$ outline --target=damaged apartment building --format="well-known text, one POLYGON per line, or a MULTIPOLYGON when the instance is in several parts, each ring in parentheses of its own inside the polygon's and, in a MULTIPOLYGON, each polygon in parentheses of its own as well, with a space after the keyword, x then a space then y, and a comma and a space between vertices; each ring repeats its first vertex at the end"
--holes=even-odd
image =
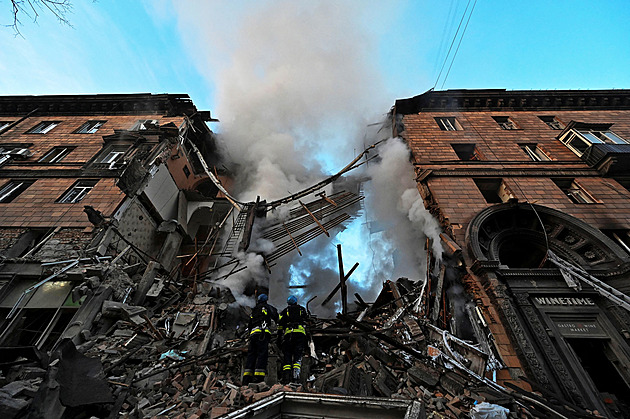
POLYGON ((224 169, 218 163, 214 136, 205 122, 213 120, 208 111, 198 111, 187 95, 122 94, 118 95, 0 97, 0 312, 0 357, 3 367, 28 360, 39 360, 66 339, 78 345, 88 339, 95 320, 101 317, 101 309, 111 301, 110 311, 135 316, 135 321, 145 322, 141 314, 128 308, 142 305, 146 298, 157 296, 166 276, 177 266, 180 249, 189 250, 210 236, 233 206, 223 193, 224 169))
POLYGON ((535 391, 549 399, 596 411, 607 417, 630 417, 630 141, 630 90, 561 91, 510 91, 495 89, 430 91, 412 98, 397 100, 392 111, 393 135, 403 137, 411 150, 418 188, 428 210, 442 223, 444 247, 457 274, 436 276, 430 284, 436 324, 466 338, 482 326, 491 332, 491 348, 502 365, 494 372, 497 383, 535 391), (463 287, 469 301, 461 311, 453 309, 463 287))
POLYGON ((187 95, 0 96, 0 412, 4 417, 55 418, 328 418, 523 417, 630 417, 630 296, 630 91, 552 91, 448 90, 396 101, 390 115, 392 137, 401 137, 410 148, 418 189, 427 209, 441 224, 442 257, 433 254, 431 239, 417 245, 427 251, 427 281, 396 278, 385 281, 375 301, 366 301, 346 283, 359 264, 343 258, 341 244, 337 245, 338 269, 334 278, 314 278, 310 281, 337 284, 323 295, 303 299, 308 313, 308 343, 299 384, 283 385, 277 382, 282 354, 272 341, 265 382, 240 386, 248 334, 246 327, 256 292, 283 295, 311 284, 291 285, 270 281, 279 259, 305 252, 310 241, 327 236, 356 216, 363 197, 357 182, 339 182, 340 177, 379 156, 378 144, 391 136, 381 126, 378 139, 336 174, 308 188, 275 201, 239 202, 230 195, 234 168, 220 157, 217 139, 207 125, 211 112, 197 110, 187 95), (335 318, 317 318, 310 309, 337 301, 341 309, 335 318), (260 237, 274 246, 255 252, 249 244, 260 237), (241 287, 241 278, 261 273, 263 278, 241 287))
POLYGON ((0 168, 0 237, 2 252, 0 266, 0 308, 2 312, 0 346, 30 346, 45 350, 52 349, 61 336, 73 337, 81 332, 82 321, 89 325, 89 318, 77 318, 79 307, 85 308, 91 301, 108 298, 99 294, 99 288, 76 287, 86 279, 83 264, 110 259, 112 254, 124 263, 125 268, 115 293, 121 293, 126 301, 142 302, 156 276, 173 268, 180 246, 206 233, 232 205, 219 195, 218 179, 207 175, 202 158, 210 164, 217 162, 212 133, 204 122, 211 120, 209 112, 198 112, 187 95, 127 95, 0 97, 0 145, 2 164, 0 168), (130 281, 130 277, 141 277, 143 282, 139 288, 130 281))

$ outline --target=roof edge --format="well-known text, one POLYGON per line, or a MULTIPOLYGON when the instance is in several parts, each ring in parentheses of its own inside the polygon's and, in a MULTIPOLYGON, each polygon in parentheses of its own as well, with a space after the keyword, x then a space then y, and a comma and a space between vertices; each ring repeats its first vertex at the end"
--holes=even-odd
POLYGON ((191 115, 198 112, 188 94, 167 94, 133 93, 131 94, 100 94, 78 95, 42 95, 0 96, 0 116, 23 116, 35 111, 37 116, 88 115, 125 115, 150 114, 170 116, 185 115, 191 115))
POLYGON ((395 113, 400 114, 412 114, 421 112, 449 110, 456 111, 469 111, 490 110, 494 111, 509 110, 523 111, 532 110, 630 110, 630 89, 592 90, 514 90, 510 91, 505 89, 461 89, 441 91, 430 90, 411 98, 395 100, 395 113))

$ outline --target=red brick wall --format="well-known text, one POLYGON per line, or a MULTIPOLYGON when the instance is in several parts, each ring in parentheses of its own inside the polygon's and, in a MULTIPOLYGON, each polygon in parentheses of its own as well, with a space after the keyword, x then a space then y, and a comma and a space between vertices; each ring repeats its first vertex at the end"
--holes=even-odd
MULTIPOLYGON (((547 177, 511 177, 500 173, 504 169, 541 169, 558 171, 559 175, 564 170, 590 170, 584 162, 556 138, 561 131, 551 129, 537 117, 543 115, 553 115, 562 122, 567 123, 572 120, 585 122, 614 123, 611 129, 622 137, 630 139, 630 111, 582 111, 542 112, 506 111, 502 112, 430 112, 405 116, 403 120, 405 130, 403 134, 412 150, 416 164, 421 170, 428 169, 472 169, 497 170, 497 177, 503 179, 515 197, 521 202, 526 201, 558 209, 574 216, 598 228, 630 228, 630 193, 613 179, 600 177, 592 170, 593 176, 575 176, 576 181, 599 202, 594 204, 575 204, 547 177), (453 143, 474 143, 484 157, 482 162, 461 162, 452 148, 453 143), (552 162, 532 162, 520 147, 518 143, 536 143, 552 158, 552 162), (441 131, 433 117, 455 116, 464 130, 458 131, 441 131), (491 116, 508 116, 520 126, 518 130, 502 130, 491 116)), ((462 173, 462 176, 429 176, 425 182, 443 214, 453 224, 461 224, 462 228, 454 231, 458 241, 462 240, 467 225, 478 212, 490 205, 485 200, 472 180, 473 176, 462 173)))
POLYGON ((532 112, 504 111, 506 112, 429 112, 413 115, 406 115, 403 120, 405 128, 404 135, 408 140, 417 163, 426 163, 459 159, 449 144, 454 143, 476 143, 486 161, 519 161, 526 162, 530 160, 520 148, 517 143, 538 143, 550 156, 555 161, 582 162, 577 156, 559 141, 554 138, 561 132, 551 129, 537 117, 541 115, 555 115, 557 119, 566 123, 572 120, 584 122, 614 123, 611 129, 624 138, 630 138, 630 111, 572 111, 552 112, 548 111, 532 112), (464 130, 458 131, 441 131, 433 117, 455 116, 464 130), (502 130, 491 116, 510 116, 521 129, 515 130, 502 130))
MULTIPOLYGON (((77 178, 40 178, 10 203, 0 203, 0 227, 87 227, 92 225, 83 211, 84 205, 90 205, 99 210, 106 216, 110 217, 125 196, 115 184, 115 179, 101 179, 82 201, 74 204, 65 204, 55 202, 69 188, 76 182, 77 178)), ((0 188, 10 180, 1 179, 0 188)))
MULTIPOLYGON (((103 143, 103 136, 114 134, 114 130, 130 129, 138 119, 157 119, 160 125, 172 122, 178 126, 183 122, 183 117, 162 117, 158 115, 137 115, 129 116, 107 115, 105 116, 62 116, 30 117, 12 129, 0 135, 0 142, 7 143, 17 142, 24 143, 34 143, 29 149, 35 154, 25 162, 37 162, 47 151, 56 146, 76 146, 74 150, 62 160, 60 165, 24 165, 24 168, 40 170, 58 167, 64 167, 64 163, 85 163, 101 150, 103 143), (72 133, 84 123, 92 120, 107 121, 95 134, 78 134, 72 133), (46 134, 26 134, 26 132, 42 121, 61 121, 59 125, 46 134)), ((1 121, 13 121, 18 120, 20 116, 10 117, 3 116, 1 121)), ((17 168, 18 164, 14 163, 4 168, 17 168)))
MULTIPOLYGON (((179 126, 183 120, 182 117, 162 117, 158 115, 135 115, 131 116, 107 115, 105 116, 57 116, 28 118, 17 126, 1 134, 0 143, 33 143, 29 150, 33 152, 33 156, 23 161, 16 161, 6 164, 1 168, 3 172, 0 182, 0 188, 10 180, 12 170, 29 170, 37 180, 33 184, 10 203, 0 203, 0 227, 51 227, 55 226, 84 228, 92 226, 83 210, 84 205, 90 205, 99 210, 106 216, 111 216, 125 196, 115 184, 115 178, 102 178, 82 201, 74 204, 61 204, 55 202, 79 179, 63 177, 55 178, 54 172, 48 172, 45 177, 40 177, 38 172, 54 169, 78 169, 102 150, 104 136, 115 134, 114 130, 130 129, 138 119, 157 119, 161 125, 172 122, 179 126), (57 164, 37 163, 39 159, 55 146, 72 146, 77 147, 57 164), (76 134, 73 132, 84 123, 91 120, 107 121, 95 134, 76 134), (60 121, 59 125, 46 134, 27 134, 26 132, 42 121, 60 121)), ((13 117, 1 117, 3 121, 19 120, 19 116, 13 117)))

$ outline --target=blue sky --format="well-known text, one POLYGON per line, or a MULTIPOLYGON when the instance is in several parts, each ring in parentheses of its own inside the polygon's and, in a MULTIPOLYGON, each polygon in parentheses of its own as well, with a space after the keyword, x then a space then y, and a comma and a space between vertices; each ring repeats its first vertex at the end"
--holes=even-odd
MULTIPOLYGON (((42 12, 36 24, 24 16, 20 29, 24 37, 15 37, 11 28, 0 28, 0 94, 33 94, 154 92, 189 93, 199 108, 212 110, 216 100, 212 69, 202 68, 194 56, 196 50, 213 46, 196 44, 179 25, 175 11, 169 1, 101 1, 96 2, 74 1, 73 12, 68 16, 74 28, 61 25, 52 17, 42 12)), ((630 9, 624 1, 529 1, 518 2, 479 0, 448 79, 443 88, 571 89, 630 88, 630 30, 626 27, 630 17, 630 9)), ((392 105, 396 98, 412 96, 432 88, 467 0, 438 1, 391 1, 377 13, 366 14, 363 28, 377 39, 371 63, 383 75, 384 87, 392 105)), ((7 1, 0 1, 1 23, 10 23, 10 8, 7 1)), ((377 8, 378 3, 360 2, 366 9, 377 8)), ((247 8, 249 3, 239 2, 234 8, 247 8)), ((208 16, 208 24, 217 24, 216 17, 208 16)))

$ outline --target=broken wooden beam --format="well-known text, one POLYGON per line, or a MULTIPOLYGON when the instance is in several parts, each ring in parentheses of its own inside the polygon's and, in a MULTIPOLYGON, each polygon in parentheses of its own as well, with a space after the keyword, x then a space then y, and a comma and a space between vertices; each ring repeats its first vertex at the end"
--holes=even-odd
POLYGON ((299 248, 293 237, 290 232, 285 223, 283 222, 282 224, 290 238, 295 248, 298 252, 301 257, 302 255, 302 253, 299 248))
POLYGON ((328 197, 327 197, 325 192, 322 192, 322 193, 315 195, 320 197, 327 202, 336 207, 337 205, 337 203, 328 197))
POLYGON ((337 314, 337 318, 365 332, 367 332, 371 335, 396 348, 403 351, 420 360, 427 360, 428 356, 413 348, 400 342, 396 339, 377 331, 364 323, 358 322, 346 315, 341 314, 337 314))
POLYGON ((330 234, 328 232, 316 217, 307 207, 303 202, 299 201, 298 201, 302 206, 308 213, 317 224, 327 237, 330 237, 330 234))
POLYGON ((340 283, 341 291, 342 313, 343 315, 347 315, 347 287, 345 282, 345 278, 343 266, 342 253, 341 244, 338 244, 337 247, 338 259, 339 267, 340 283))
POLYGON ((440 302, 442 298, 443 290, 443 286, 445 274, 446 266, 442 263, 440 270, 434 298, 434 303, 432 308, 431 319, 434 324, 437 322, 439 316, 440 310, 440 302))
MULTIPOLYGON (((341 283, 338 283, 333 290, 321 304, 322 306, 326 304, 332 299, 335 294, 341 287, 341 283)), ((345 280, 347 280, 352 274, 359 265, 358 261, 345 276, 345 280)))

